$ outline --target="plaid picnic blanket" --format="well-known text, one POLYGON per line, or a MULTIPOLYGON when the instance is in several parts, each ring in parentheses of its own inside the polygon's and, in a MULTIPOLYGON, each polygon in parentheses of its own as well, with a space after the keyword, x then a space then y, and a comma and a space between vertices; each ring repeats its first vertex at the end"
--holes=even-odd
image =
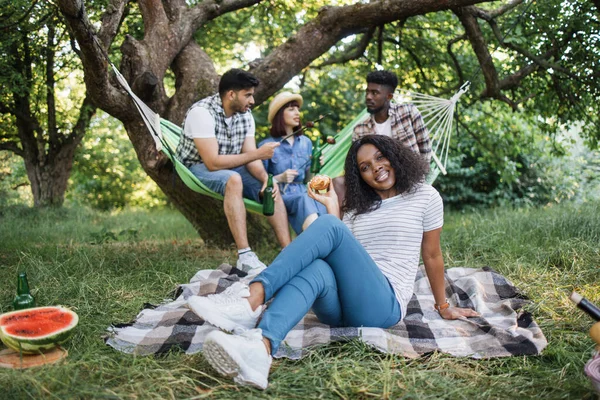
MULTIPOLYGON (((451 268, 446 271, 446 293, 451 304, 476 309, 482 317, 449 321, 442 319, 433 307, 434 299, 422 265, 415 280, 414 295, 409 303, 405 318, 398 324, 388 329, 359 327, 333 328, 319 322, 313 313, 309 312, 286 337, 275 357, 285 357, 296 359, 303 357, 311 346, 342 340, 357 338, 383 352, 399 354, 408 357, 417 357, 426 353, 438 351, 453 355, 481 358, 539 354, 547 344, 547 340, 529 312, 521 309, 528 301, 506 278, 487 267, 479 269, 467 268, 451 268)), ((119 351, 141 355, 160 354, 178 347, 189 354, 201 351, 204 339, 208 333, 216 328, 205 322, 186 307, 188 296, 203 295, 221 292, 236 281, 250 281, 252 277, 246 271, 224 264, 215 270, 201 270, 191 279, 190 283, 181 285, 174 295, 175 300, 167 301, 158 306, 146 305, 133 322, 110 326, 106 343, 119 351)))

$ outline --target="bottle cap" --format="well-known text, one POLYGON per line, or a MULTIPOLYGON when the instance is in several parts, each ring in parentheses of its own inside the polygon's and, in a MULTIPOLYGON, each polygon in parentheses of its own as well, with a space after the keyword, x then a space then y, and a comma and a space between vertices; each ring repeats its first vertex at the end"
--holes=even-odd
POLYGON ((573 291, 570 296, 570 300, 574 302, 575 304, 579 304, 583 298, 583 296, 582 296, 576 292, 573 291))

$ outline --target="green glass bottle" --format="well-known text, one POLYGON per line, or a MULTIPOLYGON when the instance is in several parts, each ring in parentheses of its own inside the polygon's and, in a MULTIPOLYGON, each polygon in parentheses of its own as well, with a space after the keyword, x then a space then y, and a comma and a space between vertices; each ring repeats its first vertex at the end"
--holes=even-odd
POLYGON ((31 308, 36 306, 35 298, 31 295, 29 287, 26 272, 21 272, 18 277, 17 290, 17 294, 13 301, 13 306, 15 310, 19 310, 24 309, 31 308))
POLYGON ((273 196, 272 197, 273 191, 273 175, 268 173, 268 178, 267 185, 264 191, 263 198, 263 214, 266 216, 272 216, 274 213, 274 208, 275 208, 273 196))
POLYGON ((311 163, 310 172, 314 174, 315 174, 319 173, 321 169, 321 165, 320 161, 321 153, 320 136, 318 136, 314 144, 311 159, 311 163))

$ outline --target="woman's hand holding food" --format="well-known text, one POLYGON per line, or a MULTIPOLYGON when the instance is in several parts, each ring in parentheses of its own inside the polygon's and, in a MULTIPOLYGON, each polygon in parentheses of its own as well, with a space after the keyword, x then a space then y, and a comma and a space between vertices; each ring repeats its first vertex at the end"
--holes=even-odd
POLYGON ((340 216, 339 209, 339 203, 337 195, 333 189, 332 179, 325 175, 315 175, 308 184, 307 187, 308 196, 313 199, 325 205, 329 214, 340 216))

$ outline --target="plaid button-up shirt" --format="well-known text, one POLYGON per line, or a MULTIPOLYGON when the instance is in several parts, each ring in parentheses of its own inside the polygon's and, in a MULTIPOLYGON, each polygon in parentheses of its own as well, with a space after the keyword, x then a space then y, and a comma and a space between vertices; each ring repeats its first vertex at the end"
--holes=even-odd
MULTIPOLYGON (((430 162, 432 149, 428 131, 424 124, 422 117, 415 104, 401 104, 391 103, 388 111, 391 125, 392 138, 401 141, 404 145, 421 154, 427 162, 430 162)), ((369 115, 365 120, 355 126, 353 133, 353 142, 367 135, 376 134, 376 122, 373 115, 369 115)))
POLYGON ((222 101, 218 93, 214 95, 203 99, 193 104, 187 112, 184 120, 183 129, 177 149, 177 156, 182 163, 188 168, 194 164, 203 163, 193 139, 185 135, 185 122, 187 119, 187 114, 195 107, 203 107, 207 109, 213 118, 215 123, 215 134, 218 144, 218 154, 223 155, 240 154, 247 132, 251 129, 253 116, 250 111, 243 113, 235 113, 232 118, 229 126, 225 121, 226 116, 222 105, 222 101))

